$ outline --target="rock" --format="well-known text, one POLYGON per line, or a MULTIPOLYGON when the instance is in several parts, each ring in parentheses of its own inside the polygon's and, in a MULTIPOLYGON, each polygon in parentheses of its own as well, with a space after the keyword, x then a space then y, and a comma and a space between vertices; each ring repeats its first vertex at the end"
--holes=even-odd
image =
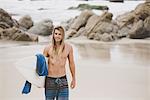
POLYGON ((117 24, 118 25, 120 29, 130 24, 134 23, 134 21, 135 15, 133 11, 129 12, 126 12, 125 14, 117 16, 115 20, 116 20, 117 24))
POLYGON ((88 36, 96 25, 100 20, 101 17, 97 15, 92 15, 88 20, 86 25, 85 28, 86 31, 83 33, 85 36, 88 36))
POLYGON ((118 33, 119 28, 118 25, 116 25, 112 23, 113 27, 112 33, 113 32, 114 33, 118 33))
POLYGON ((25 16, 19 19, 19 21, 18 21, 21 28, 21 29, 26 30, 27 30, 33 26, 33 22, 31 17, 29 15, 25 15, 25 16))
POLYGON ((111 34, 105 33, 104 33, 101 38, 101 40, 105 42, 109 42, 114 40, 111 34))
POLYGON ((90 17, 85 27, 85 28, 87 31, 85 35, 88 36, 89 34, 94 32, 95 33, 99 32, 100 31, 104 32, 108 32, 113 30, 112 25, 110 23, 112 19, 112 13, 106 12, 105 12, 100 16, 94 15, 90 17))
POLYGON ((150 16, 148 17, 144 20, 144 27, 149 33, 150 31, 150 16))
POLYGON ((67 9, 76 9, 83 10, 88 9, 89 10, 93 9, 100 10, 109 10, 109 8, 107 6, 95 5, 84 4, 80 4, 76 7, 71 7, 67 9))
POLYGON ((45 20, 44 20, 36 24, 27 31, 29 33, 40 35, 45 35, 43 36, 51 35, 53 30, 53 26, 54 28, 53 23, 51 20, 47 19, 45 20))
POLYGON ((82 12, 79 16, 79 18, 78 16, 76 20, 75 18, 73 25, 72 23, 69 29, 66 33, 68 33, 68 36, 70 36, 66 38, 74 37, 72 36, 75 35, 80 28, 85 26, 85 23, 86 25, 88 18, 89 20, 89 17, 93 15, 93 12, 88 10, 86 10, 82 12))
POLYGON ((96 33, 94 37, 94 40, 100 41, 102 37, 102 34, 100 33, 96 33))
POLYGON ((77 37, 83 35, 84 32, 85 34, 86 29, 85 31, 85 27, 81 27, 79 30, 73 37, 77 37))
POLYGON ((150 17, 150 2, 144 2, 146 3, 142 3, 137 6, 134 11, 135 15, 135 17, 139 20, 143 20, 144 21, 149 15, 150 17))
POLYGON ((137 39, 141 39, 145 38, 149 36, 149 30, 146 29, 150 29, 149 26, 149 25, 148 23, 150 23, 144 19, 148 19, 146 18, 150 16, 150 3, 146 2, 144 3, 142 3, 137 6, 133 11, 125 13, 126 14, 121 15, 116 18, 116 21, 119 27, 119 30, 117 35, 119 36, 117 37, 124 37, 128 35, 129 35, 130 38, 137 39), (143 23, 146 21, 148 25, 146 25, 146 23, 143 23))
POLYGON ((22 32, 18 33, 18 32, 14 34, 12 38, 13 40, 18 41, 38 41, 38 36, 31 34, 29 34, 25 32, 25 33, 22 32))
POLYGON ((15 19, 13 19, 13 27, 15 27, 19 28, 20 27, 19 22, 15 19))
POLYGON ((93 32, 98 32, 105 33, 109 33, 113 31, 113 24, 106 22, 101 22, 97 24, 92 31, 93 32))
POLYGON ((113 14, 107 11, 103 12, 103 14, 101 16, 101 21, 110 22, 112 21, 113 14))
POLYGON ((1 37, 2 39, 6 39, 18 41, 38 41, 38 36, 36 35, 32 35, 31 33, 31 35, 23 31, 22 31, 15 27, 11 27, 13 28, 9 28, 2 31, 4 32, 2 32, 1 37))
POLYGON ((93 12, 89 10, 86 10, 82 12, 79 16, 74 22, 71 26, 70 28, 76 30, 77 32, 80 28, 81 27, 85 26, 86 23, 89 18, 89 17, 93 15, 93 12))
POLYGON ((141 20, 140 19, 137 23, 137 25, 136 23, 130 31, 129 34, 129 38, 136 39, 141 39, 145 38, 149 36, 148 32, 145 30, 144 26, 144 22, 141 20))
POLYGON ((10 27, 7 23, 3 22, 0 22, 0 28, 7 29, 5 28, 10 28, 10 27))
POLYGON ((70 30, 66 32, 66 38, 68 39, 72 37, 74 36, 72 35, 74 35, 78 32, 76 30, 72 29, 70 29, 70 30))
POLYGON ((94 39, 96 33, 90 33, 90 36, 89 34, 88 39, 94 39))
POLYGON ((128 36, 130 29, 131 28, 125 27, 121 28, 119 31, 118 29, 118 34, 117 34, 119 38, 125 37, 128 36))
POLYGON ((0 26, 4 27, 2 26, 4 25, 5 28, 5 26, 8 27, 12 27, 13 25, 13 20, 11 16, 4 10, 0 8, 0 22, 3 23, 3 25, 0 26))

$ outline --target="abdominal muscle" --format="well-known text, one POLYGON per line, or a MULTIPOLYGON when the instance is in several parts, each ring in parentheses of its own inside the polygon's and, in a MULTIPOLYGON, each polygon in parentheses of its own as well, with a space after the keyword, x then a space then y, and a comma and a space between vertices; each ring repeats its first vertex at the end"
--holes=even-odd
POLYGON ((51 66, 51 64, 48 68, 48 76, 51 77, 59 77, 67 75, 66 74, 65 66, 51 66))
POLYGON ((49 56, 51 57, 47 60, 49 60, 48 63, 49 61, 48 68, 48 76, 53 77, 60 77, 66 75, 66 71, 65 66, 67 58, 68 57, 61 56, 57 57, 53 57, 49 56))

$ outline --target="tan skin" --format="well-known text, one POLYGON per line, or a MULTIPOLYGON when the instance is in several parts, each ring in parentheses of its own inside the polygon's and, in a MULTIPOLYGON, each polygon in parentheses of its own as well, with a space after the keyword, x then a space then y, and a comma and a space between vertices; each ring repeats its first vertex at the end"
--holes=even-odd
MULTIPOLYGON (((70 47, 69 51, 69 55, 68 56, 63 58, 63 61, 61 57, 60 60, 58 57, 57 59, 50 57, 48 57, 48 62, 49 60, 48 67, 48 76, 53 77, 60 77, 66 75, 65 65, 67 58, 69 62, 69 66, 72 77, 72 80, 70 86, 72 89, 75 88, 76 83, 75 74, 75 68, 73 53, 73 49, 70 45, 66 44, 65 43, 66 48, 66 52, 68 50, 67 47, 69 48, 70 47), (57 61, 53 63, 52 63, 54 59, 55 60, 57 61)), ((54 38, 56 42, 56 48, 59 49, 60 47, 60 42, 63 38, 63 37, 62 33, 58 30, 56 29, 54 33, 54 38)), ((50 56, 50 51, 51 47, 50 46, 46 46, 48 47, 45 47, 43 54, 46 56, 49 54, 50 56)), ((64 54, 65 56, 65 53, 64 54)))

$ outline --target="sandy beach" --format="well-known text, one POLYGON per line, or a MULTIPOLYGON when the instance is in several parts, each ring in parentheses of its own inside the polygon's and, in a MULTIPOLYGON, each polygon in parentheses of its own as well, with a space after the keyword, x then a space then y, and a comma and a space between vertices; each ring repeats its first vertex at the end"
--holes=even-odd
MULTIPOLYGON (((149 63, 150 55, 150 44, 149 40, 138 40, 124 39, 113 42, 100 42, 88 40, 83 38, 81 42, 80 38, 72 39, 65 41, 75 46, 78 50, 78 60, 76 64, 77 85, 75 89, 70 91, 70 100, 149 100, 150 96, 150 84, 149 86, 150 80, 150 61, 149 63)), ((14 65, 15 62, 26 57, 33 55, 37 53, 41 53, 43 49, 47 42, 36 43, 26 42, 1 41, 0 44, 0 75, 1 79, 0 84, 0 96, 1 100, 44 100, 44 88, 38 88, 33 85, 31 90, 31 94, 23 95, 21 93, 25 79, 18 71, 14 65)), ((67 69, 68 80, 70 78, 70 74, 67 69)))
MULTIPOLYGON (((65 41, 71 44, 78 51, 73 54, 77 57, 76 62, 76 75, 77 83, 76 88, 70 91, 70 100, 150 100, 150 38, 144 39, 134 39, 124 38, 110 42, 105 42, 87 39, 87 37, 79 36, 81 37, 73 38, 65 41)), ((23 59, 27 57, 33 56, 38 53, 42 53, 44 48, 49 42, 49 37, 39 36, 39 42, 25 42, 5 40, 0 39, 0 100, 44 100, 44 88, 38 88, 32 84, 31 92, 25 96, 21 93, 26 80, 24 76, 18 70, 15 65, 18 61, 23 59)), ((123 3, 112 3, 108 1, 92 0, 88 1, 68 0, 51 0, 0 0, 0 7, 4 9, 9 13, 17 20, 26 15, 30 15, 35 23, 44 19, 48 18, 52 20, 55 25, 60 24, 62 22, 79 15, 81 11, 77 10, 68 10, 67 11, 68 7, 75 6, 82 3, 93 4, 107 5, 109 7, 109 11, 113 13, 113 20, 117 16, 129 11, 133 10, 136 6, 145 1, 126 1, 123 3)), ((71 76, 69 70, 68 63, 66 66, 68 82, 70 83, 71 76)), ((94 9, 93 12, 99 15, 103 12, 94 9)))

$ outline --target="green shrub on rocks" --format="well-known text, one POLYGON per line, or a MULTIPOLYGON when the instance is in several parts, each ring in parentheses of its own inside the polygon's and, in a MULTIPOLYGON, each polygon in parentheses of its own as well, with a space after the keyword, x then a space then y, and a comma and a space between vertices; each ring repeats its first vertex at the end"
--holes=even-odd
POLYGON ((80 4, 76 7, 71 7, 67 9, 77 9, 81 10, 90 9, 102 10, 106 10, 110 9, 106 6, 96 5, 82 4, 80 4))

